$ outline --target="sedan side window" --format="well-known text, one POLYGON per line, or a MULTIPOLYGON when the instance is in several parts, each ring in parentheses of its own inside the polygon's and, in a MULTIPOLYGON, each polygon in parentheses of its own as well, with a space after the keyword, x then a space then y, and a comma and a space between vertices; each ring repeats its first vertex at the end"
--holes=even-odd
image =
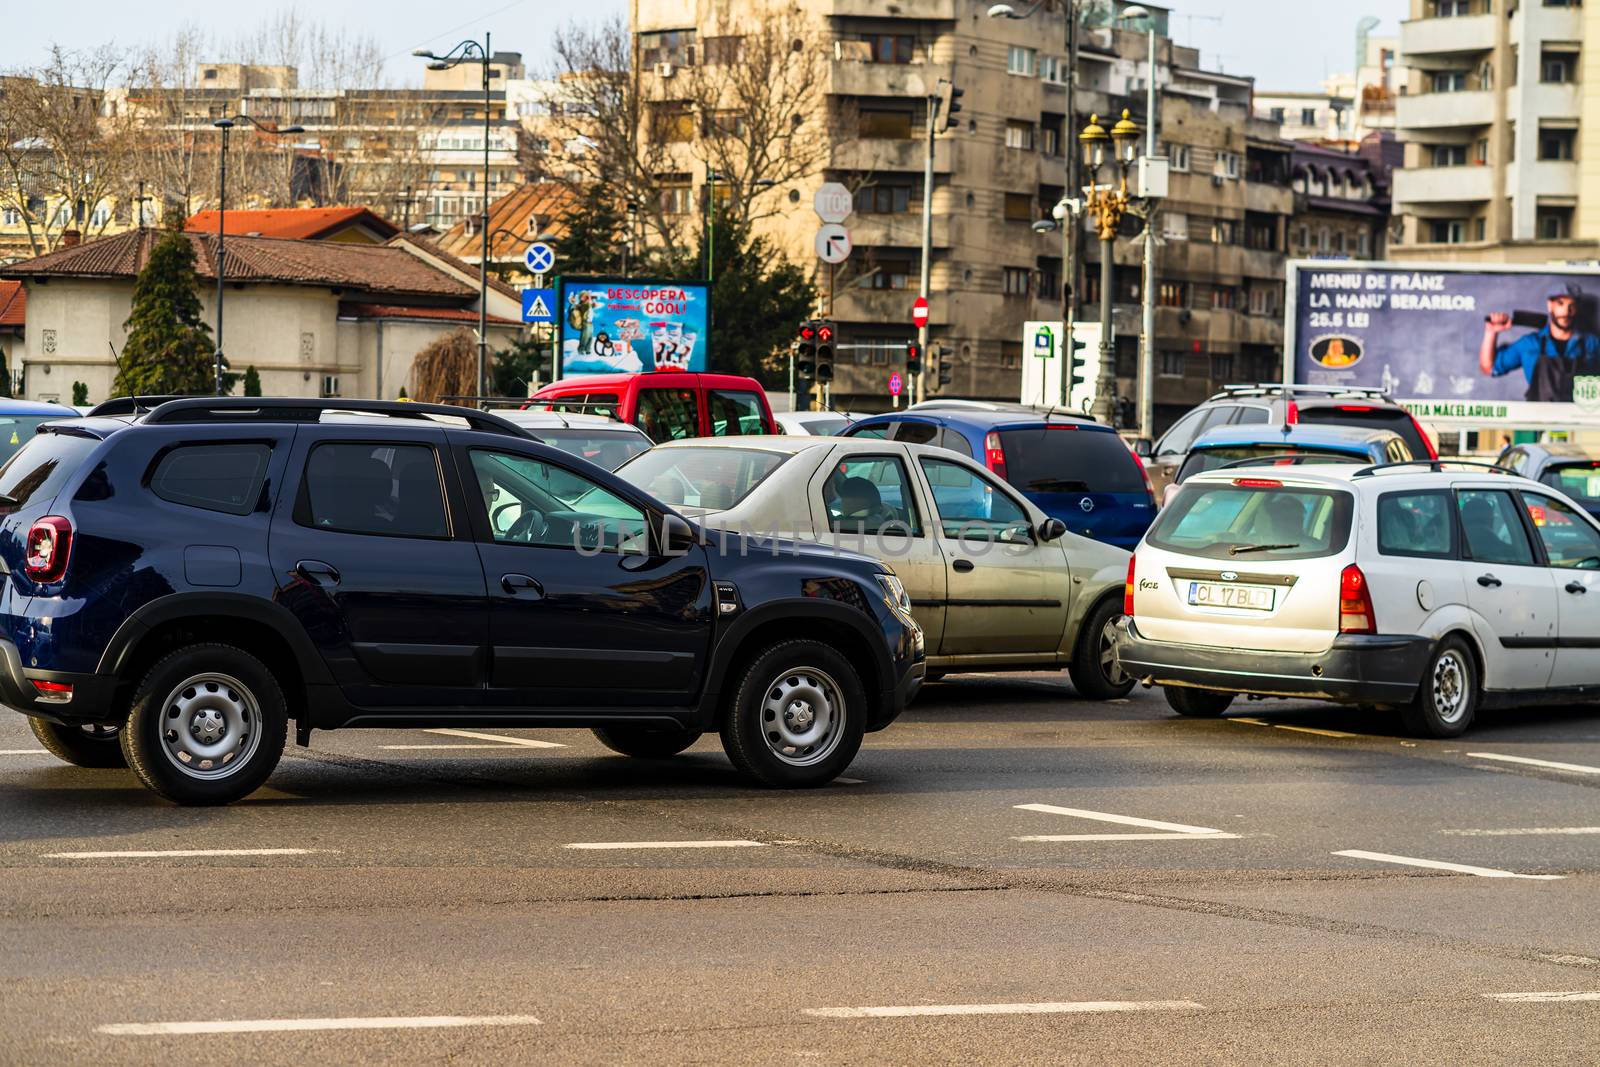
POLYGON ((1523 497, 1528 513, 1543 544, 1551 567, 1585 569, 1600 569, 1600 534, 1581 513, 1560 499, 1526 492, 1523 497))
POLYGON ((934 444, 938 441, 940 429, 936 424, 907 420, 897 423, 894 439, 898 442, 913 444, 934 444))
POLYGON ((924 457, 920 462, 932 489, 942 533, 945 537, 972 540, 1018 540, 1031 526, 1026 513, 1010 496, 976 472, 960 464, 924 457))
POLYGON ((1172 426, 1156 445, 1156 455, 1180 454, 1188 450, 1189 445, 1194 439, 1201 422, 1208 413, 1206 409, 1199 409, 1185 416, 1172 426))
POLYGON ((759 398, 756 393, 716 390, 706 395, 712 436, 760 435, 766 433, 764 417, 759 398))
POLYGON ((1269 420, 1269 413, 1266 408, 1249 405, 1241 406, 1240 413, 1235 423, 1241 425, 1265 425, 1269 420))
POLYGON ((491 534, 495 542, 596 552, 603 551, 641 553, 648 549, 644 512, 576 472, 530 457, 486 450, 472 450, 471 461, 491 534))
POLYGON ((636 423, 657 443, 699 436, 696 392, 686 389, 647 388, 639 391, 636 423))
POLYGON ((1454 554, 1449 495, 1441 490, 1409 493, 1387 493, 1379 497, 1377 508, 1378 551, 1385 555, 1451 558, 1454 554))
POLYGON ((897 457, 852 455, 839 462, 823 484, 822 493, 831 531, 857 534, 922 536, 920 518, 906 468, 897 457))
POLYGON ((1532 548, 1509 492, 1494 490, 1461 490, 1456 494, 1463 538, 1470 557, 1481 562, 1514 565, 1533 565, 1535 561, 1532 548))

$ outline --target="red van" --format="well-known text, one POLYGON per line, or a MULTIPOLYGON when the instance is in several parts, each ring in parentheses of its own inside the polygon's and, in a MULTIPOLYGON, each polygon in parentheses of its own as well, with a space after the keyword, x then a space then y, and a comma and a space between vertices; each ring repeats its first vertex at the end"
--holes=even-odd
POLYGON ((773 434, 780 433, 761 385, 750 377, 698 372, 610 373, 561 379, 535 392, 526 407, 608 415, 639 426, 655 443, 698 437, 773 434))

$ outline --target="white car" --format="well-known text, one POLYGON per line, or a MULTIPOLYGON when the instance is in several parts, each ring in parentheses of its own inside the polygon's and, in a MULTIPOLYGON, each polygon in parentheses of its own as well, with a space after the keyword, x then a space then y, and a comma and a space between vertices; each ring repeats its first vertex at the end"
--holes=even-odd
POLYGON ((1186 716, 1220 716, 1238 694, 1319 699, 1397 709, 1410 732, 1449 738, 1467 730, 1480 706, 1600 698, 1600 524, 1551 487, 1482 465, 1414 460, 1380 466, 1237 467, 1195 475, 1147 532, 1130 563, 1114 648, 1122 670, 1147 684, 1161 684, 1173 709, 1186 716))
POLYGON ((780 432, 789 435, 804 435, 827 436, 838 434, 856 420, 857 416, 846 412, 830 411, 774 412, 780 432))
POLYGON ((536 439, 601 466, 612 471, 634 456, 653 447, 651 439, 638 427, 603 415, 542 410, 496 411, 536 439))

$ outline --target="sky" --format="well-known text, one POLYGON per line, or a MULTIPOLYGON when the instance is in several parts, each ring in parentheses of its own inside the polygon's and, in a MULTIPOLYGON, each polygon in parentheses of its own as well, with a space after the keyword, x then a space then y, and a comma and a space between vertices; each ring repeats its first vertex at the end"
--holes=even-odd
MULTIPOLYGON (((76 0, 67 19, 49 3, 32 0, 3 0, 5 31, 0 37, 0 71, 39 64, 52 44, 81 50, 112 42, 125 47, 147 44, 186 23, 225 40, 255 27, 263 13, 294 5, 302 17, 375 37, 387 59, 386 73, 391 83, 419 82, 422 62, 408 56, 415 46, 445 50, 462 39, 491 31, 496 50, 522 51, 533 72, 550 60, 547 41, 551 29, 576 17, 595 18, 626 12, 626 0, 463 0, 451 5, 428 0, 316 0, 316 4, 220 3, 215 0, 168 0, 158 5, 130 3, 125 0, 76 0)), ((1172 30, 1179 44, 1201 47, 1205 67, 1255 77, 1263 90, 1316 90, 1324 77, 1353 67, 1355 23, 1368 14, 1384 20, 1375 34, 1395 34, 1409 4, 1404 0, 1209 0, 1193 4, 1175 0, 1172 30)))

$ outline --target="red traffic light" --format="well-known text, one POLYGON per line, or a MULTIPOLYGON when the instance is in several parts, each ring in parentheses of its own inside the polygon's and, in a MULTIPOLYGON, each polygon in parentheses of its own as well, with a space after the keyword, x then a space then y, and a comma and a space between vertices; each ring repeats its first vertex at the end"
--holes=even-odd
POLYGON ((818 326, 816 331, 818 340, 825 343, 832 341, 834 333, 833 328, 829 323, 823 323, 818 326))
POLYGON ((805 341, 811 341, 816 337, 817 331, 814 325, 810 322, 806 322, 801 325, 799 329, 799 338, 805 341))
POLYGON ((906 346, 906 356, 908 360, 914 360, 919 358, 920 352, 919 345, 915 342, 908 342, 906 346))

